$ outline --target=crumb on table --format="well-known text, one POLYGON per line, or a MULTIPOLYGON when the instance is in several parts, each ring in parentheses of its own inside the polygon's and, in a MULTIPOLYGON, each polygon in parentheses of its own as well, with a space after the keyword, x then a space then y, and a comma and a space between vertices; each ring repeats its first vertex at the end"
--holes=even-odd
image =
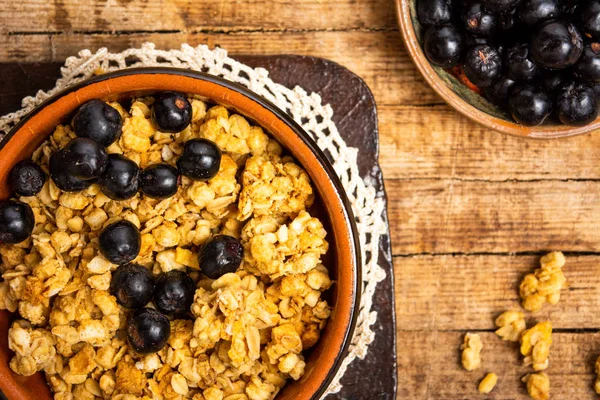
POLYGON ((477 334, 467 333, 464 338, 463 344, 461 345, 462 355, 461 359, 462 365, 467 371, 471 371, 475 370, 479 368, 481 364, 481 353, 483 346, 480 336, 477 334))

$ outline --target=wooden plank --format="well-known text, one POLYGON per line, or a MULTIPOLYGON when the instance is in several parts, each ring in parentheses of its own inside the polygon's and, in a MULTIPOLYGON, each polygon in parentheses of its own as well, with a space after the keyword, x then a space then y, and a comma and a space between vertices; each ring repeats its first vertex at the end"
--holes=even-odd
MULTIPOLYGON (((398 331, 399 352, 398 357, 398 399, 417 400, 453 400, 460 399, 523 400, 529 399, 521 379, 530 369, 522 365, 522 358, 519 354, 516 344, 503 342, 492 333, 481 332, 484 348, 482 354, 482 368, 469 373, 460 367, 460 353, 459 348, 465 332, 416 332, 398 331), (495 372, 499 377, 498 385, 491 394, 483 396, 477 392, 477 385, 487 372, 495 372)), ((550 377, 551 391, 551 399, 598 399, 592 389, 595 380, 594 363, 600 352, 600 334, 554 333, 550 356, 550 366, 547 371, 550 377)))
POLYGON ((393 2, 385 0, 294 0, 243 0, 221 1, 164 0, 158 1, 96 0, 92 1, 64 0, 51 2, 46 0, 29 0, 22 2, 0 2, 0 32, 38 32, 61 31, 97 32, 122 31, 160 31, 255 30, 295 30, 396 29, 397 25, 393 2))
POLYGON ((390 105, 378 107, 381 145, 380 163, 387 179, 440 178, 453 178, 486 180, 579 179, 600 179, 600 135, 594 133, 559 141, 539 141, 499 134, 471 121, 446 105, 423 107, 390 105))
POLYGON ((596 312, 600 307, 600 256, 568 256, 564 271, 569 286, 562 290, 560 302, 555 306, 547 305, 539 312, 531 315, 521 308, 518 287, 524 275, 539 267, 539 256, 522 256, 474 255, 470 256, 430 256, 398 257, 394 258, 396 286, 395 290, 397 327, 401 330, 411 331, 434 330, 494 330, 494 319, 504 311, 512 309, 524 311, 529 321, 550 319, 556 329, 600 329, 600 315, 596 312))
POLYGON ((589 252, 600 250, 600 232, 597 221, 600 217, 600 181, 565 181, 493 182, 446 180, 416 180, 408 181, 392 180, 385 183, 390 202, 388 210, 390 221, 394 254, 445 253, 483 253, 539 252, 548 249, 589 252))
POLYGON ((226 49, 232 54, 257 54, 262 55, 283 54, 298 54, 328 58, 345 66, 363 78, 374 93, 378 105, 391 104, 428 104, 441 102, 438 96, 429 88, 416 69, 402 45, 399 32, 365 32, 361 31, 339 32, 302 32, 298 33, 268 32, 219 34, 185 34, 181 33, 167 34, 136 34, 118 35, 96 34, 20 35, 0 36, 0 62, 43 62, 56 61, 61 62, 85 48, 93 50, 106 46, 112 51, 119 51, 131 47, 138 47, 145 41, 155 42, 159 49, 179 48, 181 43, 187 42, 192 45, 206 44, 210 47, 220 46, 226 49))

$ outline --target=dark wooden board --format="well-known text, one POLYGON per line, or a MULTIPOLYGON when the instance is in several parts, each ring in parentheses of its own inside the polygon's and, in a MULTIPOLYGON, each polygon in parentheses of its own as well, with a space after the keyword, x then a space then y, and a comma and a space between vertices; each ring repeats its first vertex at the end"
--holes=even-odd
MULTIPOLYGON (((369 88, 359 77, 340 65, 320 58, 284 55, 280 56, 241 56, 234 57, 247 65, 266 68, 274 81, 289 87, 300 86, 309 92, 317 92, 322 98, 324 103, 330 103, 334 112, 333 118, 342 136, 349 145, 360 149, 359 166, 362 177, 375 185, 379 196, 386 198, 382 173, 378 164, 379 142, 376 105, 369 88)), ((369 399, 395 399, 397 377, 393 271, 389 231, 382 239, 380 245, 379 262, 388 275, 377 287, 373 308, 379 313, 375 328, 376 336, 365 359, 353 361, 342 381, 344 388, 338 395, 328 395, 328 399, 364 400, 369 399)), ((61 63, 11 63, 0 65, 0 112, 0 116, 19 108, 22 97, 35 94, 37 90, 46 90, 52 87, 59 75, 61 63)))

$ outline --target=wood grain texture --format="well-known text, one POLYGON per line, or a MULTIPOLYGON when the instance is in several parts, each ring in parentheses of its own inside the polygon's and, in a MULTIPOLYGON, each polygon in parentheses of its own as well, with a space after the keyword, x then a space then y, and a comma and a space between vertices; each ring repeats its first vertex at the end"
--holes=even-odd
POLYGON ((379 105, 390 104, 440 104, 441 101, 422 79, 402 45, 399 32, 393 31, 349 31, 345 32, 331 31, 313 31, 311 32, 253 32, 223 33, 139 33, 114 35, 106 34, 66 34, 0 35, 0 43, 5 43, 0 49, 0 62, 41 62, 62 61, 67 57, 74 55, 83 48, 88 48, 94 51, 102 47, 107 47, 112 51, 119 51, 131 47, 138 47, 146 41, 154 42, 158 48, 167 49, 174 47, 178 48, 182 42, 193 45, 206 44, 210 47, 221 46, 233 54, 274 55, 272 54, 299 54, 327 58, 339 63, 348 68, 364 79, 371 89, 379 105))
MULTIPOLYGON (((521 400, 530 399, 520 378, 532 371, 524 366, 516 344, 501 341, 493 332, 480 332, 484 348, 482 352, 482 368, 472 372, 465 371, 460 365, 460 353, 459 348, 464 336, 464 332, 415 332, 398 330, 398 342, 411 351, 399 352, 398 356, 399 374, 398 399, 419 399, 452 400, 462 399, 521 400), (489 372, 495 372, 499 378, 497 387, 488 395, 482 395, 477 392, 478 382, 489 372)), ((598 399, 593 390, 595 376, 593 368, 595 360, 600 354, 600 333, 554 333, 550 356, 550 365, 547 371, 550 377, 551 391, 551 399, 564 400, 568 399, 587 400, 598 399)))
POLYGON ((597 222, 600 212, 600 181, 560 181, 502 182, 443 180, 418 180, 406 181, 392 180, 385 183, 392 199, 389 204, 389 213, 394 254, 501 253, 538 252, 550 249, 557 249, 565 251, 590 252, 600 250, 600 233, 597 222))
POLYGON ((104 0, 98 1, 63 0, 58 1, 33 0, 21 2, 0 2, 1 32, 80 32, 175 31, 190 32, 199 31, 280 30, 295 31, 301 30, 396 29, 396 22, 393 2, 378 0, 296 0, 248 0, 214 1, 163 0, 159 1, 104 0))
POLYGON ((566 140, 538 141, 499 134, 475 123, 445 105, 426 107, 395 105, 379 106, 381 149, 380 162, 387 179, 450 179, 503 181, 508 180, 535 180, 600 179, 600 134, 588 134, 566 140))
MULTIPOLYGON (((518 286, 524 276, 539 267, 539 256, 495 255, 456 256, 425 256, 395 257, 396 273, 396 298, 401 300, 396 303, 397 329, 405 331, 447 331, 494 330, 494 319, 504 311, 512 309, 521 310, 518 286)), ((600 320, 597 316, 597 311, 600 307, 600 256, 567 256, 567 263, 563 270, 568 282, 568 288, 563 290, 559 304, 555 306, 547 305, 538 313, 526 313, 528 321, 551 320, 555 328, 561 330, 600 329, 600 320)))
POLYGON ((82 48, 108 47, 115 51, 153 40, 159 48, 178 48, 180 43, 220 45, 233 54, 271 54, 292 53, 329 58, 351 69, 365 80, 373 92, 379 108, 380 160, 386 179, 394 255, 399 373, 398 400, 527 399, 520 378, 527 372, 512 345, 499 341, 492 332, 494 317, 505 309, 519 307, 516 288, 523 275, 536 267, 539 254, 552 249, 578 252, 569 256, 565 272, 570 285, 558 306, 547 307, 530 320, 549 317, 560 330, 554 336, 550 370, 553 399, 595 399, 593 362, 600 353, 600 288, 600 232, 596 222, 600 216, 600 135, 595 133, 567 140, 544 142, 521 139, 497 134, 475 124, 451 110, 428 87, 408 57, 395 26, 392 0, 307 0, 266 2, 262 0, 206 0, 200 3, 184 0, 95 0, 87 2, 72 0, 25 0, 20 3, 0 4, 0 62, 61 62, 82 48), (460 369, 458 348, 466 331, 483 330, 485 364, 481 370, 470 374, 460 369), (501 381, 489 397, 477 394, 476 385, 487 371, 497 372, 501 381))

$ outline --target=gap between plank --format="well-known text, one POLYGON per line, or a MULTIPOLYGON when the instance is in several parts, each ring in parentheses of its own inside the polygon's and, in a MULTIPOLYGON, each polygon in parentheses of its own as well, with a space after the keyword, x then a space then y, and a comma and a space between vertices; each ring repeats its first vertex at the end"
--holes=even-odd
POLYGON ((336 28, 322 29, 316 28, 312 29, 274 28, 233 28, 231 29, 219 28, 213 29, 197 29, 183 30, 179 29, 169 30, 70 30, 48 31, 9 31, 0 33, 9 36, 24 36, 47 35, 66 35, 70 34, 93 35, 125 35, 148 34, 232 34, 273 33, 309 33, 330 32, 334 33, 339 32, 341 33, 346 32, 350 33, 355 32, 371 33, 384 32, 396 32, 397 28, 356 28, 340 29, 336 28))
POLYGON ((568 178, 564 179, 554 178, 537 178, 527 179, 511 178, 494 180, 496 179, 489 179, 462 177, 418 177, 396 178, 384 178, 384 182, 398 182, 421 181, 447 181, 451 183, 456 181, 461 182, 503 183, 525 183, 548 182, 600 182, 600 178, 568 178))
MULTIPOLYGON (((453 252, 439 253, 433 252, 411 253, 403 254, 401 253, 392 255, 393 258, 408 258, 434 256, 436 257, 449 256, 487 256, 510 257, 542 256, 548 253, 548 251, 529 251, 527 252, 484 252, 453 252)), ((571 257, 600 256, 600 252, 590 251, 589 252, 577 251, 572 252, 564 251, 563 254, 567 257, 571 257)))
MULTIPOLYGON (((464 333, 468 332, 477 333, 494 333, 499 328, 485 329, 403 329, 396 327, 397 332, 429 332, 452 333, 464 333)), ((553 328, 552 333, 555 334, 593 334, 600 333, 600 327, 596 328, 553 328)))

